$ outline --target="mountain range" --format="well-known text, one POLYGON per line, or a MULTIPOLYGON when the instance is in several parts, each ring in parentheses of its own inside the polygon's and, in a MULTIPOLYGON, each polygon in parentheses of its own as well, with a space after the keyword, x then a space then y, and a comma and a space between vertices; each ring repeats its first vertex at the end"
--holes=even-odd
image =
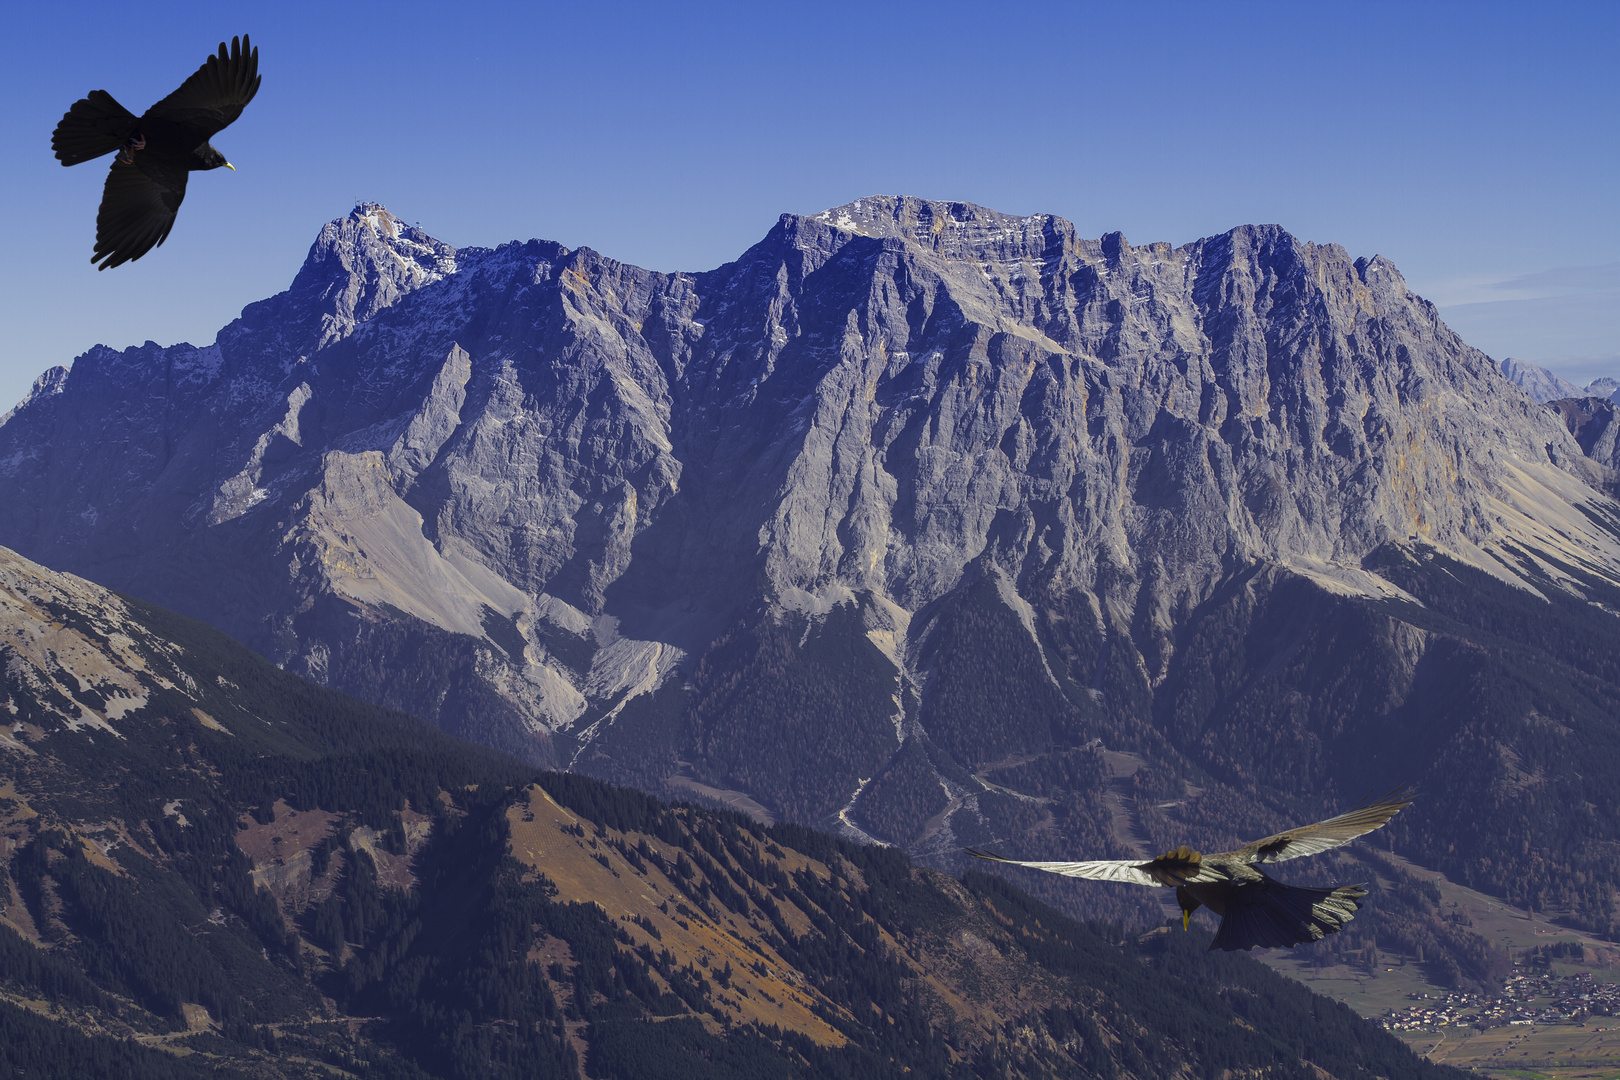
MULTIPOLYGON (((204 620, 293 672, 542 765, 893 845, 949 868, 962 845, 992 843, 1023 857, 1142 855, 1187 841, 1211 848, 1340 809, 1366 791, 1415 780, 1426 796, 1386 832, 1402 853, 1470 884, 1610 937, 1620 932, 1617 799, 1620 522, 1611 445, 1540 403, 1448 328, 1391 264, 1253 225, 1178 247, 1079 237, 1068 221, 911 198, 873 197, 815 215, 786 215, 737 261, 704 273, 655 273, 543 240, 455 249, 369 203, 323 228, 287 292, 250 306, 208 346, 98 348, 48 374, 0 424, 0 542, 35 560, 204 620)), ((1139 897, 1073 895, 1030 880, 1043 897, 1127 920, 1152 914, 1139 897)), ((1495 960, 1458 945, 1452 978, 1487 972, 1495 960)), ((1374 941, 1348 932, 1332 944, 1350 957, 1374 941)))

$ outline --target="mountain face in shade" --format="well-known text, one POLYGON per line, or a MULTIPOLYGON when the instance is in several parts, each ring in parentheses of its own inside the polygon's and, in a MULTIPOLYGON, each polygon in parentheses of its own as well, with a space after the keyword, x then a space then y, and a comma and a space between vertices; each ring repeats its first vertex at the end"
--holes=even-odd
POLYGON ((1547 406, 1563 419, 1568 429, 1588 456, 1612 469, 1620 469, 1620 423, 1616 422, 1620 407, 1612 398, 1582 395, 1548 402, 1547 406))
MULTIPOLYGON (((1029 858, 1060 845, 1106 857, 1172 841, 1188 821, 1236 836, 1315 817, 1372 787, 1444 774, 1478 751, 1468 790, 1514 821, 1538 722, 1602 713, 1608 690, 1581 683, 1584 705, 1492 699, 1489 725, 1445 690, 1485 676, 1479 649, 1549 617, 1604 618, 1620 563, 1611 477, 1561 422, 1450 331, 1387 261, 1301 241, 1274 226, 1246 227, 1179 247, 1080 238, 1062 218, 1009 216, 966 204, 879 196, 813 216, 788 215, 736 261, 704 274, 658 274, 544 241, 455 250, 368 204, 324 228, 288 292, 251 306, 208 347, 96 349, 52 373, 0 425, 0 540, 28 556, 210 621, 290 670, 542 763, 937 852, 992 839, 1029 858), (1464 603, 1439 620, 1447 581, 1466 578, 1519 616, 1495 623, 1464 603)), ((1415 811, 1403 837, 1453 873, 1500 874, 1488 835, 1458 847, 1445 830, 1478 817, 1467 804, 1415 811)))

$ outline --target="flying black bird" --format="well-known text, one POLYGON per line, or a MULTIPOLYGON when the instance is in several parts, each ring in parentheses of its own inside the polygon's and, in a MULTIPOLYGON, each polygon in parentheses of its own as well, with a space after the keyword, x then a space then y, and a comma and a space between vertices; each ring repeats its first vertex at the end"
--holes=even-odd
POLYGON ((1410 791, 1400 790, 1382 799, 1321 822, 1288 830, 1246 845, 1235 851, 1204 855, 1183 845, 1151 861, 1034 862, 1010 860, 994 854, 967 849, 975 857, 1081 878, 1175 888, 1185 930, 1194 910, 1205 905, 1222 919, 1210 949, 1238 950, 1259 947, 1289 947, 1339 931, 1354 915, 1367 891, 1358 885, 1323 888, 1292 886, 1273 880, 1257 866, 1316 854, 1342 845, 1381 826, 1413 801, 1410 791))
POLYGON ((115 151, 119 152, 108 174, 97 220, 97 237, 92 260, 102 270, 138 258, 165 241, 185 194, 188 172, 233 167, 208 141, 237 118, 259 89, 258 55, 245 34, 224 45, 176 90, 137 118, 103 90, 96 90, 73 104, 52 133, 52 149, 64 166, 71 166, 115 151))

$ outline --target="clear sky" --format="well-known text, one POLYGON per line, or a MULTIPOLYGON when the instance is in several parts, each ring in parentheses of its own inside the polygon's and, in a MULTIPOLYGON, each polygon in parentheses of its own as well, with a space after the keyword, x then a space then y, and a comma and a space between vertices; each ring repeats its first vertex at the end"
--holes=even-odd
POLYGON ((21 397, 37 374, 97 344, 206 342, 247 303, 286 288, 320 226, 366 198, 458 246, 541 236, 656 269, 706 270, 738 255, 786 212, 813 212, 877 192, 966 200, 1009 212, 1062 214, 1088 236, 1121 229, 1134 242, 1184 242, 1244 223, 1277 222, 1303 238, 1388 257, 1479 348, 1545 364, 1578 381, 1620 372, 1620 3, 987 3, 227 3, 8 3, 0 29, 0 180, 7 251, 0 264, 0 412, 21 397), (138 114, 175 87, 225 38, 246 30, 261 49, 262 90, 240 120, 214 141, 240 171, 196 174, 168 244, 139 261, 99 274, 89 264, 105 160, 64 170, 50 155, 49 132, 74 99, 102 87, 138 114))

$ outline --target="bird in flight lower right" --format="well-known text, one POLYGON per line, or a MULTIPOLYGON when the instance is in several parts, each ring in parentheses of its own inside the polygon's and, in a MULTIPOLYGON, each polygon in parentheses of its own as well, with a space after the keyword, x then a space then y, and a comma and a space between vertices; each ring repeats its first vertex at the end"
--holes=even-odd
POLYGON ((1202 854, 1184 845, 1148 861, 1116 860, 1061 862, 1010 860, 990 852, 966 849, 975 857, 1079 878, 1175 888, 1185 930, 1193 912, 1203 905, 1222 918, 1210 949, 1238 950, 1259 947, 1290 947, 1338 932, 1360 907, 1367 890, 1359 885, 1320 888, 1286 885, 1266 875, 1257 866, 1325 852, 1381 827, 1414 800, 1410 790, 1402 789, 1322 822, 1290 829, 1224 853, 1202 854))

